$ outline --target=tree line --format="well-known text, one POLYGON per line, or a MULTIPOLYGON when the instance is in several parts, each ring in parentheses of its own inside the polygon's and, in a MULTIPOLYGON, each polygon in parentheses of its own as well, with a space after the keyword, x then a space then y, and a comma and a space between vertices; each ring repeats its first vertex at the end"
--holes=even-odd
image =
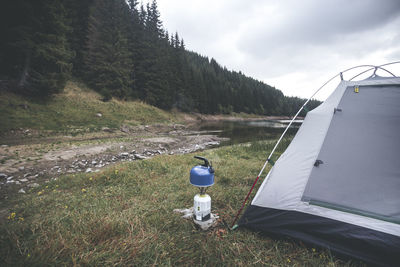
MULTIPOLYGON (((7 87, 19 93, 42 97, 48 97, 63 90, 67 80, 73 77, 83 81, 92 88, 100 93, 105 101, 115 97, 122 99, 138 99, 163 109, 177 108, 182 111, 212 114, 220 113, 243 112, 264 115, 293 115, 305 100, 295 97, 285 97, 282 92, 262 82, 222 66, 215 60, 186 49, 184 41, 177 32, 171 34, 163 28, 156 0, 145 5, 139 4, 138 0, 68 0, 4 0, 0 13, 0 31, 1 35, 0 48, 0 79, 3 88, 7 87)), ((320 101, 311 101, 307 108, 311 109, 318 105, 320 101)))

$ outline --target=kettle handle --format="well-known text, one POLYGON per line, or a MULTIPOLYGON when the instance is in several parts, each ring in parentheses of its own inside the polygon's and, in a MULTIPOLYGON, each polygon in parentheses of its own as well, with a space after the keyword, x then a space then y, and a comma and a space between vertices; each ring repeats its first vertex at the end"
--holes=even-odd
POLYGON ((208 159, 207 159, 203 157, 198 156, 194 156, 194 158, 201 160, 205 161, 204 162, 204 165, 202 166, 206 167, 210 166, 208 159))

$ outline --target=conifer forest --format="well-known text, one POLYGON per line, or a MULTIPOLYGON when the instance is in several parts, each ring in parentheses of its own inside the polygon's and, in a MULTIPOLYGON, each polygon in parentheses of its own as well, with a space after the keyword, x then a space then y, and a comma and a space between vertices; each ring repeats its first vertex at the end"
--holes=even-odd
MULTIPOLYGON (((113 97, 124 100, 139 100, 166 110, 175 109, 185 112, 196 112, 208 114, 228 114, 234 112, 240 112, 264 115, 294 115, 305 100, 295 97, 287 97, 279 90, 238 71, 229 70, 214 59, 186 49, 184 39, 177 33, 171 33, 163 27, 156 1, 142 4, 137 0, 4 0, 1 5, 0 14, 0 89, 34 97, 47 98, 62 91, 67 81, 73 79, 81 81, 101 94, 105 102, 113 97)), ((308 105, 308 109, 312 109, 320 103, 314 99, 308 105)))

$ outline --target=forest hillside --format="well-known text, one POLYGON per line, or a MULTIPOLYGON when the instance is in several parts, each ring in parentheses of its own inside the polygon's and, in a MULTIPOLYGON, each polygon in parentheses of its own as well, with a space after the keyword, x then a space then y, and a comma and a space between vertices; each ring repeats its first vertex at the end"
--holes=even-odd
MULTIPOLYGON (((64 1, 60 0, 5 0, 0 11, 0 31, 1 35, 0 48, 0 88, 19 94, 42 98, 47 98, 63 90, 67 81, 72 79, 81 81, 101 94, 105 102, 113 97, 123 100, 139 100, 165 110, 176 109, 186 112, 198 112, 206 114, 252 113, 262 115, 293 115, 305 100, 295 97, 287 97, 279 90, 240 72, 229 70, 215 60, 186 49, 184 41, 178 33, 170 33, 163 27, 156 1, 144 5, 135 0, 89 0, 85 1, 77 0, 64 1)), ((308 105, 308 109, 314 108, 320 102, 312 100, 308 105)))

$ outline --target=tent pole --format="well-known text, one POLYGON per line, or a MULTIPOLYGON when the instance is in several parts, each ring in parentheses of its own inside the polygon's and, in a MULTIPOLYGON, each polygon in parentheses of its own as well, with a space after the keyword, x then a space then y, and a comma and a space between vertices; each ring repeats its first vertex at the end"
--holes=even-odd
POLYGON ((232 230, 237 228, 239 226, 235 225, 235 224, 241 213, 247 201, 259 179, 267 165, 274 153, 281 141, 292 124, 297 117, 300 113, 316 94, 329 83, 334 79, 339 76, 343 81, 343 73, 359 67, 373 67, 359 74, 351 79, 351 80, 360 75, 370 70, 375 69, 381 69, 391 74, 395 77, 392 73, 381 67, 389 65, 400 63, 400 61, 396 61, 378 66, 370 65, 361 65, 349 68, 337 74, 328 80, 309 97, 297 112, 285 129, 278 140, 275 145, 264 164, 260 172, 256 178, 251 188, 243 202, 240 209, 239 209, 231 226, 232 230))

